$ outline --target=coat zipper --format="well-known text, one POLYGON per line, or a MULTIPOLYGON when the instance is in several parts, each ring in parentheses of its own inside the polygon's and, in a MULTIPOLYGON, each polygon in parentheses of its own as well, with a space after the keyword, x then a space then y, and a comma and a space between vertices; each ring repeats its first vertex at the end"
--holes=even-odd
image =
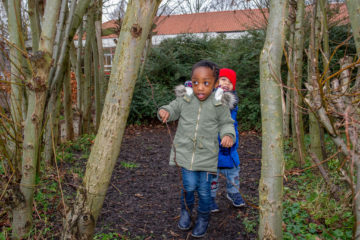
POLYGON ((198 112, 197 121, 195 129, 194 142, 193 148, 193 152, 191 162, 190 170, 192 170, 194 159, 196 148, 196 140, 198 128, 199 125, 200 115, 202 107, 202 102, 200 102, 200 104, 198 112))

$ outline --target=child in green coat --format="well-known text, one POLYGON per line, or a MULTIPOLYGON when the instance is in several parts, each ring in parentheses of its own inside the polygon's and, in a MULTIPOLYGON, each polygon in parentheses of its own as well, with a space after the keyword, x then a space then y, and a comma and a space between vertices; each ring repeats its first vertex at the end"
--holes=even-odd
POLYGON ((177 165, 181 167, 182 172, 183 190, 181 196, 181 212, 178 227, 183 230, 187 230, 191 228, 191 214, 195 201, 194 195, 195 191, 198 193, 199 200, 197 212, 197 217, 194 228, 192 232, 192 237, 204 237, 209 223, 211 199, 210 186, 213 174, 217 172, 217 162, 219 147, 217 137, 220 132, 221 146, 230 148, 235 140, 235 133, 233 123, 228 106, 225 105, 226 98, 223 97, 223 91, 213 91, 218 79, 219 69, 217 65, 209 61, 204 60, 195 64, 192 69, 191 82, 192 80, 192 88, 181 86, 176 87, 177 98, 169 104, 161 107, 158 112, 159 119, 163 122, 179 120, 178 125, 171 152, 170 159, 170 165, 177 165))

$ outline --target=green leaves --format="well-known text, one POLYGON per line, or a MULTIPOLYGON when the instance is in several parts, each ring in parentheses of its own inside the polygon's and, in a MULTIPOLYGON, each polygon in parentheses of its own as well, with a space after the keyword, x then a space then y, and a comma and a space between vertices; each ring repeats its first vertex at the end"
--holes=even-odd
POLYGON ((127 168, 125 169, 130 169, 137 168, 140 166, 136 163, 130 162, 126 162, 122 161, 120 163, 122 167, 127 168))
POLYGON ((182 84, 191 78, 191 71, 193 64, 203 59, 207 59, 216 62, 221 68, 225 67, 235 70, 237 74, 237 79, 236 90, 239 97, 238 112, 239 128, 244 130, 253 129, 260 129, 260 114, 259 69, 258 65, 260 53, 264 40, 264 32, 251 32, 239 39, 226 40, 222 34, 216 38, 210 38, 206 36, 201 38, 191 35, 184 35, 171 39, 164 40, 159 46, 154 46, 148 58, 143 75, 137 82, 128 120, 129 123, 142 123, 152 119, 156 118, 157 107, 167 103, 174 99, 173 89, 177 85, 182 84), (153 98, 151 88, 155 94, 153 98))
MULTIPOLYGON (((352 239, 352 227, 354 223, 354 218, 349 200, 344 194, 339 194, 340 199, 335 200, 330 194, 322 177, 316 168, 309 168, 308 170, 287 175, 287 181, 284 187, 283 218, 283 222, 285 226, 284 233, 284 239, 352 239)), ((306 157, 306 162, 301 167, 294 160, 290 152, 292 149, 285 146, 286 151, 285 154, 287 172, 291 173, 295 170, 304 169, 313 165, 310 159, 306 157)), ((333 182, 342 190, 346 191, 347 187, 336 172, 339 160, 335 158, 327 163, 329 172, 333 182)), ((337 148, 333 148, 328 152, 334 152, 337 148)), ((291 141, 285 143, 291 145, 291 141)), ((328 142, 328 136, 325 141, 328 142)))

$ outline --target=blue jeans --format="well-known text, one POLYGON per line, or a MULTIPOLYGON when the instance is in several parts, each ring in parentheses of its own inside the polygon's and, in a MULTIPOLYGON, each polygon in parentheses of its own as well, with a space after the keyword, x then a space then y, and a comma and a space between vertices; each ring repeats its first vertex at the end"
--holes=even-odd
POLYGON ((216 197, 216 193, 219 185, 218 180, 219 175, 220 173, 224 176, 226 177, 226 183, 227 193, 238 193, 239 191, 240 184, 239 179, 239 175, 240 167, 238 166, 239 167, 230 168, 226 168, 218 169, 217 176, 212 179, 211 188, 211 197, 216 197))
POLYGON ((186 209, 184 198, 184 194, 186 202, 188 208, 193 208, 195 202, 195 198, 194 194, 197 190, 199 200, 198 203, 198 211, 204 213, 210 212, 211 196, 211 182, 214 175, 208 172, 202 171, 192 171, 182 168, 182 175, 183 187, 186 192, 182 191, 181 198, 181 207, 186 209))

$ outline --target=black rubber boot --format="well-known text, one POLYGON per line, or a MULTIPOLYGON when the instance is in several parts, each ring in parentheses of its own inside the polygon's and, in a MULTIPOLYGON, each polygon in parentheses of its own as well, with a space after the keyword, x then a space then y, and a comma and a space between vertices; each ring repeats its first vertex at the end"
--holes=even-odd
POLYGON ((184 231, 189 230, 191 227, 191 216, 192 208, 189 208, 189 210, 185 209, 183 206, 181 209, 179 222, 178 224, 178 228, 184 231))
POLYGON ((192 236, 196 238, 200 238, 204 236, 205 236, 209 224, 210 216, 210 212, 199 212, 198 210, 197 219, 195 223, 195 226, 192 232, 192 236))

